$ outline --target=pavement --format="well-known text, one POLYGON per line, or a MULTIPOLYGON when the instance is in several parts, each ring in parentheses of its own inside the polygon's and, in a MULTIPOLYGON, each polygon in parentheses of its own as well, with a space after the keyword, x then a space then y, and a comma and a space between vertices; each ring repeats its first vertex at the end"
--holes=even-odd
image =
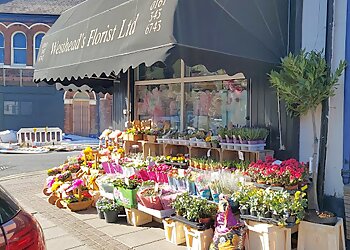
POLYGON ((48 203, 47 198, 42 192, 43 185, 47 176, 45 171, 40 171, 35 173, 21 174, 0 178, 0 183, 11 195, 15 197, 23 208, 34 215, 42 226, 44 233, 48 250, 59 250, 70 249, 74 250, 103 249, 116 249, 120 250, 129 249, 145 250, 162 249, 170 250, 174 249, 186 249, 186 246, 177 246, 166 241, 164 231, 161 223, 153 222, 141 227, 137 227, 131 226, 126 223, 126 217, 120 217, 118 223, 114 224, 109 224, 98 218, 95 207, 85 211, 73 213, 66 209, 60 209, 48 203))

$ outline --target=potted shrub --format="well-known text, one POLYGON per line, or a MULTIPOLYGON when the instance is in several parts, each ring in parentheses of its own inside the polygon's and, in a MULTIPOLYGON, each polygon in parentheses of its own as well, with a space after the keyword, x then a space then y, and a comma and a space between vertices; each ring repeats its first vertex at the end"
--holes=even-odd
POLYGON ((191 202, 192 202, 192 198, 186 191, 185 193, 178 195, 177 195, 176 199, 172 202, 172 206, 175 211, 177 216, 184 216, 185 218, 187 209, 189 207, 191 202))
POLYGON ((104 216, 107 223, 115 223, 118 219, 118 215, 123 208, 123 207, 119 205, 112 200, 109 200, 105 205, 103 211, 104 209, 104 216))

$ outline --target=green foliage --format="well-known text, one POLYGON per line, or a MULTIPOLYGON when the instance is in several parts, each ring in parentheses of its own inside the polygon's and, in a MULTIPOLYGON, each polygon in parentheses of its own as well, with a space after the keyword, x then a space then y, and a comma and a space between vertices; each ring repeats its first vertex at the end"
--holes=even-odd
POLYGON ((334 92, 339 78, 343 72, 346 66, 345 62, 341 61, 337 69, 332 73, 322 53, 313 51, 309 52, 302 50, 300 54, 296 55, 290 54, 282 60, 281 70, 278 72, 273 70, 269 76, 272 86, 276 88, 279 95, 285 102, 287 111, 294 116, 305 115, 310 110, 315 110, 322 101, 334 95, 334 92))

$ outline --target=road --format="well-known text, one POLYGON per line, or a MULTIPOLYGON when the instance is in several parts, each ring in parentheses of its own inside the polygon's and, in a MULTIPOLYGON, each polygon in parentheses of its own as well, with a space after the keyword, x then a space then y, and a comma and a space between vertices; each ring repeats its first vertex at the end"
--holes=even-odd
POLYGON ((80 151, 75 151, 71 152, 54 152, 43 154, 34 155, 24 154, 23 155, 17 154, 0 154, 0 178, 6 176, 32 172, 37 171, 44 170, 61 165, 67 158, 69 156, 78 155, 80 151))

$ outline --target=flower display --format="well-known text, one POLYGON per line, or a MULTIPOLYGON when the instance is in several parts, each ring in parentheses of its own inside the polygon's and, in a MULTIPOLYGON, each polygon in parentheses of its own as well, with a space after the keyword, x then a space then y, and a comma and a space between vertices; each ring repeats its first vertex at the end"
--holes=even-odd
POLYGON ((260 160, 256 162, 251 163, 246 171, 247 174, 254 180, 259 182, 266 183, 273 185, 289 186, 293 186, 301 183, 305 180, 307 173, 305 164, 301 163, 294 159, 291 159, 280 162, 271 157, 267 157, 265 162, 260 160))

